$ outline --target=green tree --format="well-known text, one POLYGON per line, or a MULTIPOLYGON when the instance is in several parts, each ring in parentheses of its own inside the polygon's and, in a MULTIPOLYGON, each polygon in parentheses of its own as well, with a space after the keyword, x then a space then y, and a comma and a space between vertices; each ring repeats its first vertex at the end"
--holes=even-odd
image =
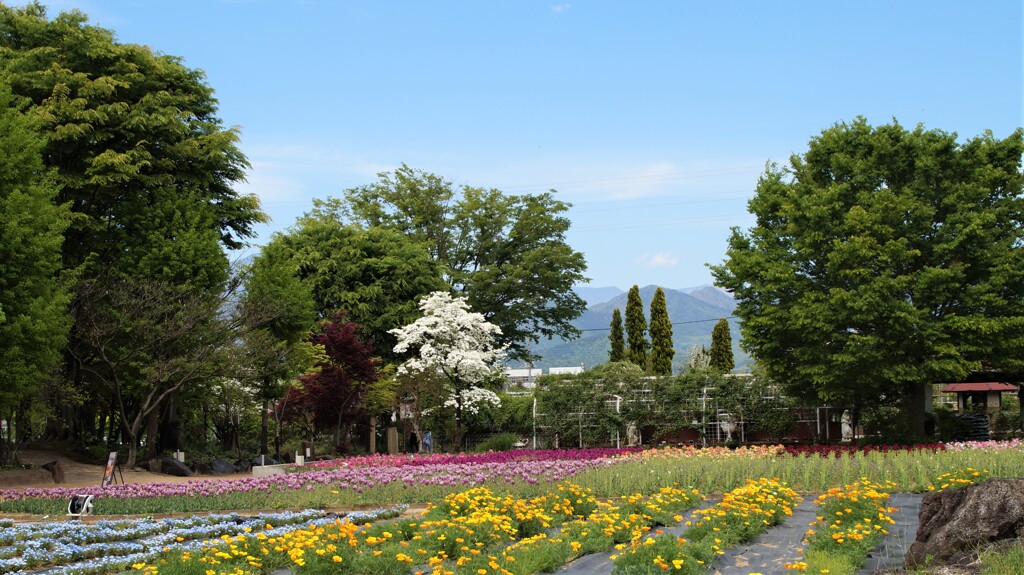
POLYGON ((384 227, 395 230, 425 245, 441 267, 440 272, 445 281, 488 321, 501 328, 500 343, 507 346, 511 358, 531 359, 529 344, 543 337, 577 338, 580 332, 570 323, 586 309, 586 304, 571 288, 584 281, 585 261, 582 253, 573 250, 564 240, 571 223, 564 215, 571 205, 555 199, 553 193, 530 195, 507 195, 498 190, 463 186, 457 193, 451 183, 438 176, 403 166, 392 173, 381 173, 377 183, 345 191, 345 201, 328 200, 352 221, 366 228, 384 227))
POLYGON ((731 372, 735 366, 734 358, 732 348, 732 341, 730 327, 726 318, 721 318, 713 328, 711 340, 709 367, 714 370, 724 373, 731 372))
POLYGON ((658 286, 651 301, 650 312, 651 359, 651 375, 672 375, 672 361, 675 353, 672 344, 672 327, 668 312, 664 291, 658 286))
POLYGON ((646 371, 647 368, 649 343, 646 338, 647 326, 643 305, 638 287, 635 283, 628 292, 625 314, 625 325, 627 341, 627 359, 646 371))
POLYGON ((128 449, 126 466, 130 468, 135 464, 142 425, 158 412, 161 405, 179 391, 194 385, 208 385, 222 378, 237 378, 241 374, 236 351, 240 325, 250 324, 236 314, 223 313, 230 292, 218 298, 199 288, 184 288, 163 282, 135 278, 128 280, 116 273, 80 282, 76 287, 74 304, 83 320, 75 327, 83 344, 71 349, 80 371, 105 393, 100 397, 111 397, 128 449))
POLYGON ((43 141, 35 133, 32 119, 18 111, 6 86, 0 81, 0 356, 0 416, 13 425, 19 419, 10 416, 30 398, 44 381, 52 377, 60 360, 60 352, 66 340, 69 323, 67 316, 68 293, 59 277, 61 244, 64 230, 68 224, 68 209, 53 203, 58 190, 54 177, 43 168, 41 156, 43 141))
POLYGON ((29 105, 47 137, 43 155, 47 168, 55 168, 61 189, 57 202, 69 203, 75 215, 62 249, 66 268, 76 268, 88 260, 118 270, 178 284, 220 286, 227 274, 227 260, 220 247, 240 248, 242 239, 252 236, 252 224, 266 220, 255 196, 239 196, 231 186, 244 180, 247 161, 237 146, 237 129, 225 129, 216 115, 216 100, 201 71, 183 67, 180 58, 155 53, 148 47, 115 42, 113 32, 87 23, 87 17, 78 11, 62 13, 50 21, 43 6, 31 4, 19 8, 0 6, 0 71, 16 96, 29 105))
MULTIPOLYGON (((288 383, 312 366, 311 361, 310 344, 304 340, 313 327, 315 320, 313 299, 308 285, 296 276, 297 267, 284 247, 280 242, 273 241, 264 247, 248 267, 244 277, 244 292, 241 298, 243 315, 249 323, 245 330, 244 338, 252 375, 251 379, 257 386, 262 405, 260 439, 260 454, 269 453, 268 442, 270 403, 283 397, 288 383)), ((275 455, 280 457, 280 440, 275 445, 275 455)))
POLYGON ((398 339, 388 331, 411 322, 421 315, 416 303, 428 294, 446 287, 436 262, 431 258, 426 246, 395 230, 379 227, 364 229, 358 226, 343 224, 335 202, 322 202, 314 200, 315 209, 301 219, 286 233, 275 236, 274 242, 279 243, 290 253, 299 277, 310 285, 317 314, 321 319, 331 318, 339 310, 345 311, 348 320, 360 325, 363 336, 374 345, 375 353, 382 358, 397 359, 392 350, 398 339))
MULTIPOLYGON (((214 296, 222 291, 230 271, 224 248, 238 248, 253 234, 252 225, 266 220, 255 196, 238 194, 232 186, 243 181, 248 162, 237 146, 238 132, 222 126, 213 92, 201 71, 185 67, 179 57, 160 54, 145 46, 118 43, 111 31, 89 24, 85 15, 77 11, 62 13, 50 20, 43 6, 34 3, 21 7, 0 6, 0 77, 26 112, 39 120, 44 167, 54 171, 59 190, 55 203, 69 206, 72 214, 61 248, 63 266, 81 282, 112 275, 205 291, 214 296)), ((102 435, 91 427, 99 419, 92 410, 109 403, 107 390, 88 386, 72 356, 87 357, 95 353, 80 336, 90 318, 74 314, 65 366, 69 382, 88 399, 81 407, 69 405, 62 395, 59 411, 67 413, 72 435, 102 435)))
POLYGON ((1021 160, 1024 138, 1020 129, 1001 141, 990 133, 958 143, 956 135, 920 127, 910 131, 895 123, 874 128, 860 117, 851 124, 839 123, 812 139, 805 154, 792 156, 788 170, 770 164, 748 206, 757 223, 748 231, 733 230, 724 264, 711 268, 718 284, 736 295, 744 345, 777 381, 792 382, 793 391, 852 408, 877 403, 882 396, 900 397, 910 434, 924 434, 925 387, 935 382, 960 380, 984 364, 1019 373, 1024 362, 1024 239, 1021 160))
POLYGON ((625 350, 624 337, 621 313, 619 309, 615 308, 612 315, 609 339, 610 343, 609 362, 622 362, 625 358, 625 350))

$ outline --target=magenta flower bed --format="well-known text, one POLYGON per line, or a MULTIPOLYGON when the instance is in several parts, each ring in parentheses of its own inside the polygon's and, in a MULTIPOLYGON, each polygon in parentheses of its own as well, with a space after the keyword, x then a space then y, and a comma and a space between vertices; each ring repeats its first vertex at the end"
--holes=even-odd
POLYGON ((238 492, 267 492, 324 487, 342 490, 349 489, 359 492, 376 486, 399 483, 406 489, 430 485, 465 487, 478 485, 490 480, 517 483, 556 482, 590 468, 613 464, 613 459, 597 455, 598 450, 549 451, 533 460, 485 461, 487 457, 500 454, 483 454, 462 456, 465 461, 459 462, 459 456, 417 456, 413 459, 435 458, 435 461, 389 465, 376 461, 390 459, 405 460, 400 456, 353 458, 344 460, 347 464, 312 471, 243 479, 196 481, 179 483, 117 484, 103 488, 98 486, 79 488, 35 488, 0 490, 0 500, 18 500, 30 498, 67 499, 76 494, 90 494, 95 496, 126 499, 174 496, 214 496, 238 492), (356 461, 369 459, 373 463, 361 464, 356 461), (554 456, 561 453, 567 457, 558 459, 554 456), (592 457, 584 458, 584 451, 592 457))
POLYGON ((926 444, 904 445, 866 445, 862 446, 854 445, 785 445, 785 452, 794 457, 799 456, 810 457, 814 456, 839 458, 843 455, 847 456, 877 452, 885 453, 896 452, 928 451, 933 452, 945 450, 945 445, 941 443, 930 443, 926 444))

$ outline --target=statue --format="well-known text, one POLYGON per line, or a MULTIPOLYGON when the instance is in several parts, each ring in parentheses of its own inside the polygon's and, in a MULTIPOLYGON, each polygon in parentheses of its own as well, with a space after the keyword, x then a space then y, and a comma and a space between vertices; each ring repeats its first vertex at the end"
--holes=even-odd
POLYGON ((641 441, 639 433, 635 423, 631 421, 627 426, 626 434, 627 436, 627 447, 635 447, 640 445, 641 441))
POLYGON ((727 436, 726 442, 732 442, 732 433, 735 429, 735 424, 731 420, 731 414, 723 414, 719 416, 719 426, 722 432, 725 432, 727 436))
POLYGON ((852 413, 849 408, 843 412, 841 419, 842 441, 847 443, 852 442, 853 438, 852 413))

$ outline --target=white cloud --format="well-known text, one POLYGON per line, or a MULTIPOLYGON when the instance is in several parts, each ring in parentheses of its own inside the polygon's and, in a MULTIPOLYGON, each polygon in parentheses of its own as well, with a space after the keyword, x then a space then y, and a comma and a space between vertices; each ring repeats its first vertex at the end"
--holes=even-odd
POLYGON ((572 5, 568 3, 560 3, 562 4, 557 4, 550 6, 553 13, 559 14, 564 12, 568 10, 572 5))
POLYGON ((662 252, 654 254, 643 254, 634 259, 634 263, 650 268, 669 267, 677 267, 679 263, 678 257, 669 252, 662 252))

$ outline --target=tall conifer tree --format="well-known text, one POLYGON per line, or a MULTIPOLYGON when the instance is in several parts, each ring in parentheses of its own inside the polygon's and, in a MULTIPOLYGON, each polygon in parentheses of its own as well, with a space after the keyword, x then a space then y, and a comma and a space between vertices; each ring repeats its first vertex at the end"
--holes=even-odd
POLYGON ((647 326, 642 301, 640 297, 638 286, 634 284, 628 293, 627 302, 625 313, 628 359, 645 370, 647 369, 647 357, 649 344, 646 338, 647 326))
POLYGON ((735 366, 732 348, 730 328, 728 322, 725 318, 721 318, 716 324, 712 332, 712 341, 710 351, 710 355, 709 368, 722 373, 729 373, 735 366))
POLYGON ((618 308, 614 308, 610 325, 611 329, 609 337, 610 343, 609 362, 619 362, 625 360, 625 350, 624 337, 621 312, 618 308))
POLYGON ((651 362, 651 374, 656 375, 672 375, 672 362, 674 355, 672 336, 672 328, 668 313, 665 295, 663 289, 659 287, 655 291, 650 308, 651 362))

